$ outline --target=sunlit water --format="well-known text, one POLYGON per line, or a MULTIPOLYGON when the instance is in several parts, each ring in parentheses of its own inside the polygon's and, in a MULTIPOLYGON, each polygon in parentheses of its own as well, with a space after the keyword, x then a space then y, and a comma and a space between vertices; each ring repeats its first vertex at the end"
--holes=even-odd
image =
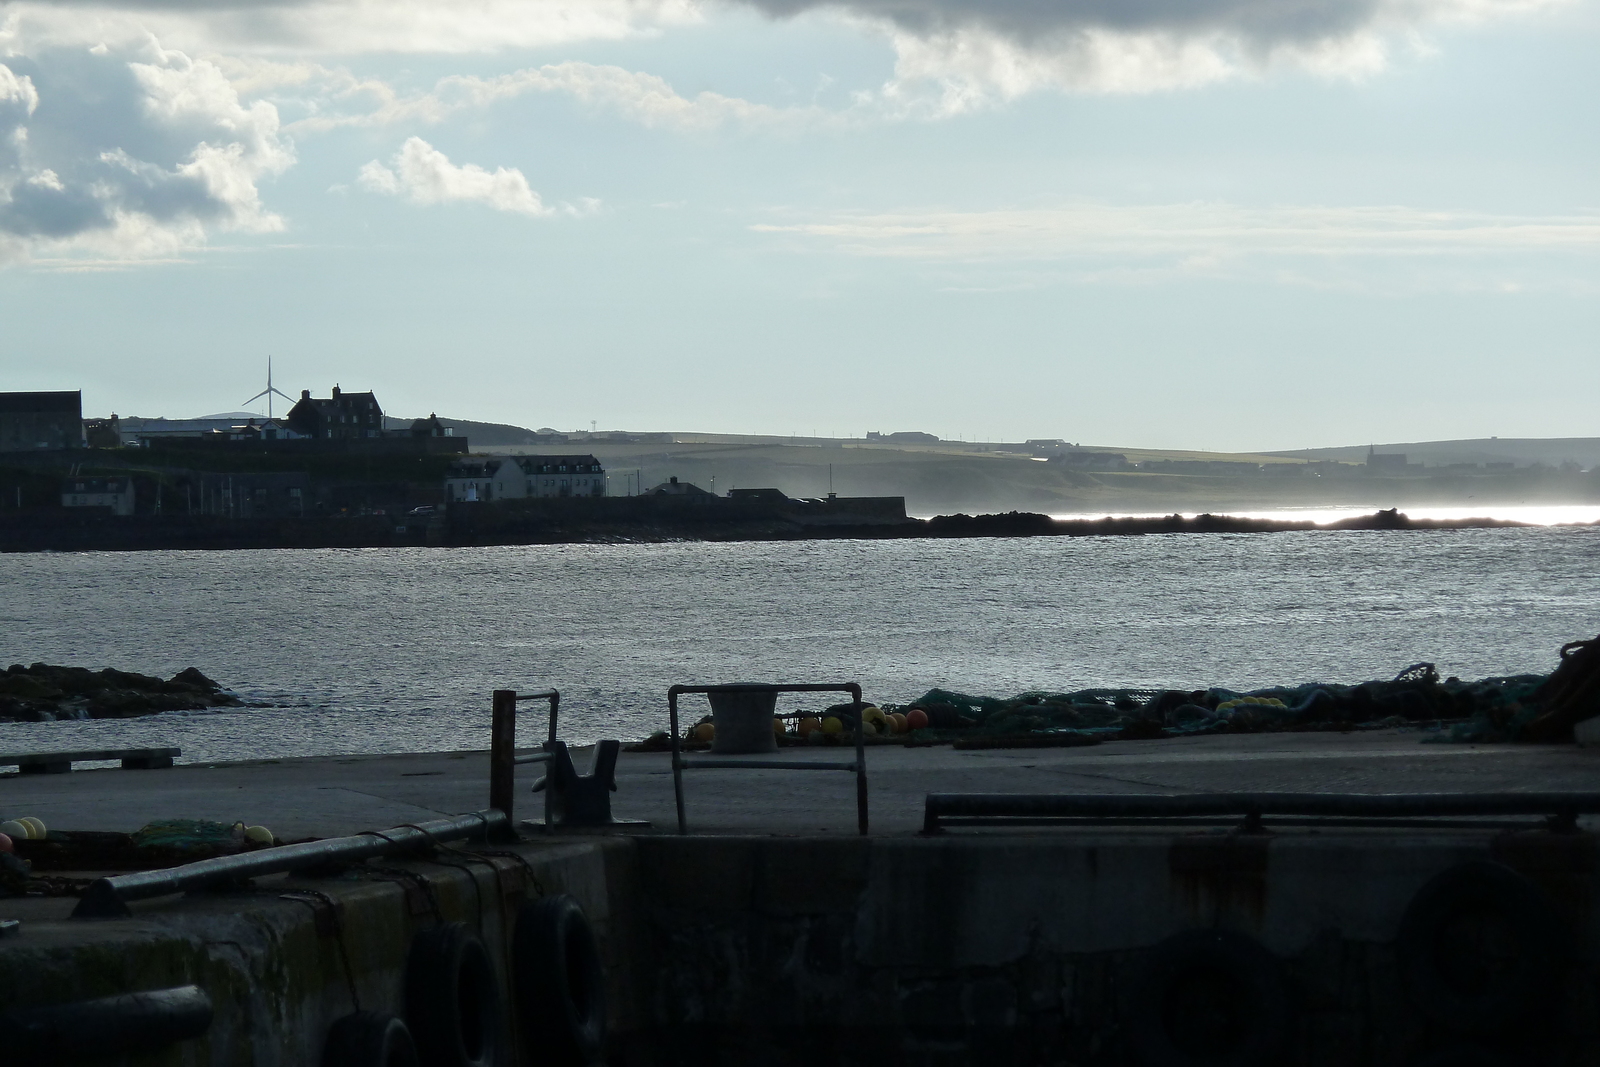
MULTIPOLYGON (((1600 505, 1512 505, 1421 507, 1405 507, 1402 512, 1413 519, 1442 520, 1492 519, 1544 526, 1600 523, 1600 505)), ((1374 513, 1379 505, 1284 508, 1258 510, 1226 510, 1228 516, 1324 524, 1374 513)), ((1153 518, 1172 514, 1151 512, 1095 512, 1052 515, 1057 519, 1077 520, 1116 517, 1153 518)), ((1193 518, 1199 512, 1184 512, 1185 517, 1193 518)))
POLYGON ((169 674, 193 664, 252 701, 282 705, 116 721, 0 724, 0 750, 57 749, 115 744, 180 744, 187 759, 487 747, 490 690, 559 686, 570 738, 639 737, 664 724, 666 687, 679 682, 860 680, 872 700, 906 701, 937 685, 980 694, 1103 686, 1245 686, 1385 677, 1420 659, 1463 678, 1552 669, 1559 645, 1600 631, 1600 528, 1559 526, 1524 529, 1067 538, 528 546, 503 548, 45 554, 0 556, 0 609, 6 661, 41 661, 169 674))

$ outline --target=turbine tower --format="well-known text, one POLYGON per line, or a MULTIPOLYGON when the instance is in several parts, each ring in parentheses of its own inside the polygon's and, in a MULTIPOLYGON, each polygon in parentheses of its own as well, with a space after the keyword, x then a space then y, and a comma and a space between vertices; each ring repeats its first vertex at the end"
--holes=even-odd
POLYGON ((272 420, 272 399, 275 395, 293 403, 292 399, 274 387, 272 383, 272 365, 270 354, 268 359, 266 389, 248 399, 245 404, 251 404, 265 396, 268 406, 267 419, 272 420))

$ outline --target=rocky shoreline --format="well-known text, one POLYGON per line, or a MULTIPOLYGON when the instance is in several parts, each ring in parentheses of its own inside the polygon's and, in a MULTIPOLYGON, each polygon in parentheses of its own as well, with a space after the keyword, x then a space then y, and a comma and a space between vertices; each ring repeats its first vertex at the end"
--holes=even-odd
POLYGON ((84 668, 36 663, 30 666, 13 664, 0 677, 0 722, 40 722, 68 720, 129 718, 163 712, 241 706, 244 702, 192 666, 167 679, 107 668, 97 671, 84 668))

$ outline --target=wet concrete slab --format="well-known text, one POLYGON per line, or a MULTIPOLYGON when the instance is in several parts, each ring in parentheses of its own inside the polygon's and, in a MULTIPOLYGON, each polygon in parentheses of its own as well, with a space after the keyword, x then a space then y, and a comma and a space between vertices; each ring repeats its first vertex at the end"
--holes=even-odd
MULTIPOLYGON (((1569 746, 1431 744, 1417 731, 1240 735, 1106 743, 1089 748, 961 750, 874 745, 867 753, 873 833, 908 834, 921 829, 923 797, 930 792, 1058 792, 1093 793, 1266 791, 1427 792, 1582 790, 1600 785, 1600 750, 1569 746)), ((36 816, 55 829, 131 831, 154 819, 197 818, 265 824, 283 839, 337 835, 425 820, 487 806, 489 772, 487 751, 309 758, 187 765, 158 770, 79 770, 66 775, 0 775, 0 817, 36 816)), ((854 834, 854 779, 849 773, 718 770, 686 773, 686 807, 691 831, 699 833, 854 834)), ((650 820, 654 832, 676 831, 669 755, 663 753, 623 753, 612 808, 618 817, 650 820)), ((519 772, 517 818, 541 816, 543 800, 528 790, 539 771, 527 766, 519 772)), ((823 762, 849 759, 849 748, 786 748, 778 758, 823 762)), ((588 750, 573 752, 580 769, 588 767, 588 750)), ((696 763, 716 758, 692 753, 696 763)))

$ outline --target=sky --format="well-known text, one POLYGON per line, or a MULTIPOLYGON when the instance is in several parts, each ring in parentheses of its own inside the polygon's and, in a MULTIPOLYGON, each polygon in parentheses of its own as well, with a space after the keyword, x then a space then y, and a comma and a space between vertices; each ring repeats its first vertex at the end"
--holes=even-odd
POLYGON ((1243 451, 1453 438, 1600 435, 1600 0, 380 0, 136 0, 126 3, 0 2, 0 389, 83 389, 86 413, 184 417, 237 409, 262 387, 269 355, 280 390, 373 390, 387 411, 552 427, 839 435, 918 429, 948 437, 1243 451))

